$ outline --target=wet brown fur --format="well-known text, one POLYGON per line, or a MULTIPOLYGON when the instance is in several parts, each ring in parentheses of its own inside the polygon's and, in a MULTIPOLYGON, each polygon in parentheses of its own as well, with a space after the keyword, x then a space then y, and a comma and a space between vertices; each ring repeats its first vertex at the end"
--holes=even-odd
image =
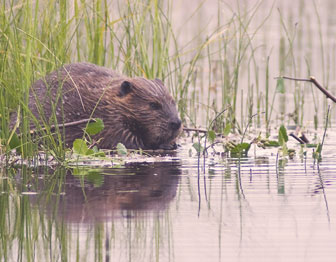
MULTIPOLYGON (((29 107, 40 122, 46 122, 50 124, 58 123, 66 123, 93 117, 102 119, 106 128, 93 138, 99 142, 99 148, 113 149, 119 142, 132 149, 173 149, 175 145, 175 140, 181 131, 181 122, 178 116, 175 103, 167 89, 160 80, 148 80, 144 78, 129 78, 106 68, 87 63, 76 63, 67 65, 39 80, 34 83, 31 90, 29 107), (52 118, 53 109, 56 114, 56 119, 52 118)), ((83 137, 83 125, 65 128, 65 140, 67 144, 71 144, 75 139, 83 137)))

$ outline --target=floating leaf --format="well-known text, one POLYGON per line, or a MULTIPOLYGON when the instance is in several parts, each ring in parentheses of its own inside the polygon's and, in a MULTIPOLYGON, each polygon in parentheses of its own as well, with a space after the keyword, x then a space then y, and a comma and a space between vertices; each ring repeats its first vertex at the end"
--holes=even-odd
POLYGON ((216 135, 215 131, 211 130, 209 131, 207 132, 209 133, 207 133, 209 141, 212 143, 215 141, 216 135))
POLYGON ((95 135, 102 131, 104 128, 104 124, 102 120, 102 119, 97 118, 94 122, 90 122, 86 127, 85 131, 91 136, 91 135, 95 135))
POLYGON ((266 140, 265 142, 264 140, 264 145, 267 147, 279 147, 280 145, 278 141, 270 140, 266 140))
POLYGON ((73 143, 73 151, 78 154, 85 155, 87 154, 88 150, 89 150, 87 145, 85 141, 82 139, 76 139, 73 143))
POLYGON ((117 146, 117 151, 118 155, 127 155, 127 149, 122 143, 118 143, 117 146))

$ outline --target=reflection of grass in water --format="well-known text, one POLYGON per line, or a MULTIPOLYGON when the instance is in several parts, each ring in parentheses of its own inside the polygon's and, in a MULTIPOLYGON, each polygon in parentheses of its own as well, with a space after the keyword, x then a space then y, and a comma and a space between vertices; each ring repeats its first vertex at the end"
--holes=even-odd
MULTIPOLYGON (((56 250, 60 247, 64 248, 64 252, 67 252, 66 242, 67 240, 67 233, 64 229, 62 223, 56 223, 54 219, 47 220, 44 212, 33 206, 30 198, 38 199, 39 198, 43 200, 42 202, 48 202, 53 193, 57 193, 59 199, 64 179, 64 172, 56 172, 50 177, 46 176, 43 182, 39 179, 35 179, 31 169, 26 168, 23 166, 19 174, 21 178, 19 183, 17 179, 18 174, 16 169, 9 169, 6 173, 6 179, 3 179, 0 185, 1 192, 6 192, 1 195, 0 200, 1 213, 0 234, 0 256, 2 261, 42 261, 45 256, 45 261, 49 261, 56 254, 48 253, 48 250, 52 249, 56 250), (42 183, 45 187, 42 195, 40 191, 42 183), (39 248, 39 254, 35 252, 37 245, 39 248), (37 193, 35 195, 30 193, 37 193)), ((56 214, 55 210, 50 213, 56 214)))
MULTIPOLYGON (((23 167, 20 172, 21 179, 17 179, 17 170, 13 169, 8 171, 7 176, 0 184, 0 206, 1 210, 0 217, 0 261, 101 261, 108 255, 131 249, 129 255, 135 258, 157 256, 163 250, 167 253, 168 246, 172 246, 172 239, 171 219, 169 214, 166 210, 154 212, 151 217, 151 211, 147 213, 143 211, 129 210, 119 211, 125 217, 117 217, 116 222, 109 218, 104 221, 87 223, 81 221, 81 216, 90 215, 93 211, 89 209, 91 201, 103 204, 99 197, 104 199, 105 195, 95 196, 87 202, 81 201, 90 190, 83 186, 82 197, 74 195, 73 199, 66 194, 65 187, 70 185, 66 183, 67 170, 63 168, 52 170, 35 170, 37 176, 45 175, 43 179, 36 179, 33 170, 23 167), (72 221, 67 205, 69 201, 74 206, 78 200, 78 210, 83 211, 76 215, 77 221, 72 221), (154 252, 148 255, 150 251, 154 252)), ((148 200, 152 199, 152 196, 147 195, 148 200)), ((81 194, 80 186, 77 193, 81 194)), ((120 196, 126 195, 123 191, 120 196)), ((82 175, 77 178, 80 180, 82 175)), ((108 209, 104 211, 113 211, 108 209)), ((97 215, 106 215, 102 213, 97 215)))

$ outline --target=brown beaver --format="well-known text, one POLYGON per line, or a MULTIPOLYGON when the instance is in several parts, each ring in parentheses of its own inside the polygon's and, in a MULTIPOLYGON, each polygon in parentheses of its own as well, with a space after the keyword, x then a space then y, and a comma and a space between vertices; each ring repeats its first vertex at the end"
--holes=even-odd
MULTIPOLYGON (((66 123, 89 118, 101 118, 105 126, 102 132, 94 136, 101 148, 112 149, 120 142, 130 149, 176 149, 175 141, 182 129, 175 102, 162 82, 158 79, 150 80, 140 77, 130 78, 115 72, 107 68, 88 63, 74 63, 66 65, 35 82, 31 88, 29 106, 38 121, 51 124, 58 123, 66 123)), ((69 145, 77 138, 82 138, 85 125, 67 127, 65 131, 65 142, 69 145)))

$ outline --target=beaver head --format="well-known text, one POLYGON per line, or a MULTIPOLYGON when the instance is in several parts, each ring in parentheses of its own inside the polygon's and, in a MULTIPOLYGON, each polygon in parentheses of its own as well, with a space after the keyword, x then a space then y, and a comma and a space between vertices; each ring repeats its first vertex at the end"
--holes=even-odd
MULTIPOLYGON (((129 78, 120 83, 118 88, 113 88, 107 91, 104 110, 107 114, 104 121, 107 122, 107 128, 104 135, 111 141, 123 143, 128 148, 157 149, 172 149, 176 148, 175 139, 181 132, 182 128, 181 121, 178 115, 175 102, 164 85, 161 80, 157 79, 153 80, 149 80, 139 77, 137 78, 129 78), (111 128, 114 125, 118 130, 111 128), (117 111, 117 119, 110 119, 116 117, 117 111)), ((102 146, 104 146, 104 141, 102 141, 102 146)))

